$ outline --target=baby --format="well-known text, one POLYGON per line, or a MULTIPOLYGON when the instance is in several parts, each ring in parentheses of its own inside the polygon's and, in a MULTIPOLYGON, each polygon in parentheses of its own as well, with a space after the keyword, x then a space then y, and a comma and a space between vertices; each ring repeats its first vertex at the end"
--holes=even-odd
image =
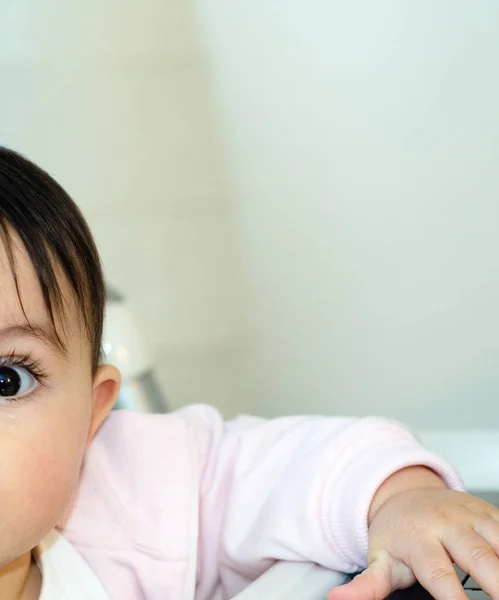
POLYGON ((439 600, 464 600, 464 593, 452 566, 452 559, 496 598, 499 587, 499 511, 480 500, 461 492, 460 478, 445 461, 422 448, 406 428, 382 419, 295 417, 268 421, 246 417, 226 424, 214 408, 196 405, 166 416, 111 411, 121 383, 117 368, 99 363, 105 299, 103 276, 93 238, 78 208, 55 181, 35 165, 11 151, 0 149, 0 521, 0 599, 5 600, 157 600, 224 599, 232 597, 277 561, 312 561, 328 568, 353 573, 365 569, 354 581, 331 592, 333 600, 381 600, 394 589, 406 587, 418 580, 439 600))

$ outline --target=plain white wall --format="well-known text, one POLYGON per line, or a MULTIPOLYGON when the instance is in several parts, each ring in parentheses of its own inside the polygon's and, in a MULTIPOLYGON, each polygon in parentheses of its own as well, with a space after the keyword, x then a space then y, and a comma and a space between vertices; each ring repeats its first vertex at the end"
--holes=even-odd
POLYGON ((377 0, 285 0, 196 0, 197 15, 204 41, 239 208, 239 228, 250 279, 249 302, 255 333, 250 411, 268 414, 308 411, 391 415, 420 427, 498 426, 499 420, 499 168, 499 4, 493 0, 377 0))

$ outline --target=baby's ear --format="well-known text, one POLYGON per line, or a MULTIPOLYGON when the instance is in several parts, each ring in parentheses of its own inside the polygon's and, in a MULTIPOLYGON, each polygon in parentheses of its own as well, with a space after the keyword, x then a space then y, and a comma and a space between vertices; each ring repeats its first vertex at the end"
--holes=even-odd
POLYGON ((98 368, 93 381, 92 406, 92 415, 88 438, 88 442, 90 442, 113 407, 117 399, 120 390, 121 378, 119 370, 115 367, 111 365, 101 365, 98 368))

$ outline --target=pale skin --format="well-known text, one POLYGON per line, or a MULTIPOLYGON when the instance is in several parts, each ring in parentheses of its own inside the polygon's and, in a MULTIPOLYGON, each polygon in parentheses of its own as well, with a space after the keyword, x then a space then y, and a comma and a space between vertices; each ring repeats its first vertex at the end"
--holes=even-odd
POLYGON ((58 322, 58 330, 66 347, 64 351, 53 344, 51 327, 35 273, 20 242, 14 238, 19 287, 25 312, 32 326, 41 329, 35 334, 29 330, 18 297, 5 250, 0 242, 0 366, 14 366, 26 382, 26 392, 15 399, 0 397, 0 496, 1 502, 0 525, 0 599, 5 600, 35 600, 40 596, 41 578, 30 552, 61 520, 77 486, 85 449, 114 404, 119 389, 120 375, 113 366, 103 365, 93 375, 91 366, 90 347, 76 306, 62 280, 67 299, 65 324, 58 322), (29 367, 13 365, 13 361, 24 360, 26 355, 44 375, 42 382, 29 375, 29 367))
MULTIPOLYGON (((52 330, 35 273, 23 247, 14 235, 18 279, 25 315, 21 306, 4 248, 0 243, 0 366, 18 369, 26 383, 24 392, 13 398, 0 397, 0 599, 5 600, 37 600, 41 589, 41 576, 32 558, 32 550, 64 517, 77 486, 85 450, 113 406, 119 390, 120 379, 118 370, 105 364, 92 373, 89 342, 81 323, 81 315, 62 277, 60 281, 66 297, 65 319, 58 318, 57 329, 64 344, 64 352, 53 341, 52 330), (28 357, 44 375, 39 382, 30 373, 30 366, 18 363, 28 357), (27 328, 26 315, 34 330, 27 328)), ((411 585, 417 577, 438 600, 467 600, 452 567, 450 556, 465 571, 471 573, 494 600, 499 600, 499 513, 493 507, 469 495, 449 491, 435 474, 422 467, 413 467, 394 473, 377 491, 369 511, 369 568, 352 582, 330 592, 330 600, 381 600, 393 590, 411 585)))

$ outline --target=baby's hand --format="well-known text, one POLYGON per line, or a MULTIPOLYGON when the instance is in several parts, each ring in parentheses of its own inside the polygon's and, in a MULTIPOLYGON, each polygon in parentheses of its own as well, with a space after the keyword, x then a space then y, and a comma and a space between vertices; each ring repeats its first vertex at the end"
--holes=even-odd
POLYGON ((494 599, 499 599, 499 511, 484 501, 464 493, 436 488, 423 489, 419 488, 400 492, 388 499, 372 517, 369 530, 369 567, 351 582, 332 591, 328 600, 380 600, 387 597, 394 590, 408 587, 418 580, 436 600, 468 600, 452 564, 453 560, 465 572, 471 575, 484 591, 494 599))

